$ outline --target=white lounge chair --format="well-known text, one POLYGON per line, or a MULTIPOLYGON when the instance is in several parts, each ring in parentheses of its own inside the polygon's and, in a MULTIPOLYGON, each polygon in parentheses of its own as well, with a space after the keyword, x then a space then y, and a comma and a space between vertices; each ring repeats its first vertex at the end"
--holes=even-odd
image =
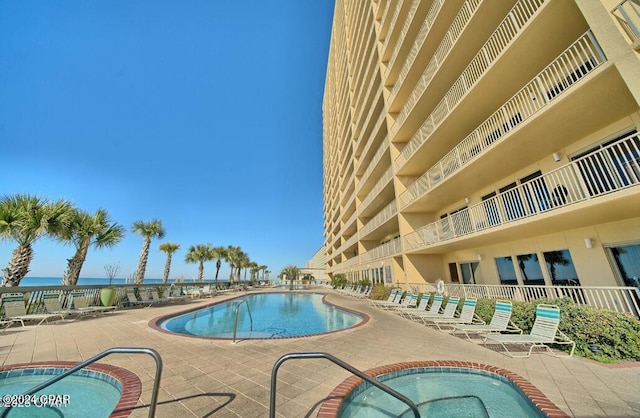
POLYGON ((114 311, 118 306, 107 306, 97 305, 93 302, 97 296, 88 296, 81 293, 72 293, 73 303, 75 309, 85 312, 88 314, 95 314, 109 312, 114 311))
POLYGON ((415 308, 417 304, 417 294, 411 292, 407 292, 405 296, 399 304, 386 305, 380 306, 384 309, 388 310, 395 311, 399 309, 405 309, 411 307, 415 308))
POLYGON ((517 333, 522 334, 522 330, 511 322, 512 310, 512 302, 504 300, 497 300, 495 304, 495 310, 493 315, 489 324, 463 324, 455 325, 450 333, 454 334, 459 331, 464 333, 467 339, 471 340, 469 334, 495 333, 506 332, 517 333))
POLYGON ((452 328, 457 324, 470 324, 474 323, 479 324, 486 324, 483 320, 475 315, 475 311, 477 303, 477 298, 467 298, 463 300, 463 305, 459 317, 449 318, 440 318, 436 317, 432 318, 424 318, 428 325, 435 325, 438 329, 442 331, 444 326, 448 328, 452 328))
POLYGON ((387 300, 370 300, 370 302, 373 306, 380 307, 384 305, 391 305, 395 303, 399 303, 399 299, 402 295, 402 291, 398 289, 393 289, 390 294, 387 300))
POLYGON ((412 318, 416 318, 421 320, 424 324, 428 324, 429 321, 435 318, 446 319, 453 319, 455 315, 459 301, 459 297, 449 297, 449 298, 442 313, 434 312, 431 311, 427 312, 417 312, 411 314, 412 318))
POLYGON ((530 334, 526 335, 510 334, 481 334, 485 346, 488 340, 501 344, 509 356, 518 358, 529 357, 535 347, 543 347, 556 357, 562 357, 555 354, 548 345, 552 344, 571 345, 572 347, 568 357, 571 357, 574 353, 576 344, 558 329, 560 321, 560 311, 559 307, 554 305, 541 304, 537 306, 535 319, 530 334), (528 352, 524 355, 514 355, 507 347, 507 345, 529 345, 528 352))
POLYGON ((394 312, 399 314, 404 317, 410 316, 412 312, 417 311, 425 311, 428 304, 429 298, 429 294, 423 294, 423 295, 419 303, 417 302, 418 294, 411 293, 406 296, 412 298, 412 299, 407 307, 398 307, 394 309, 394 312))
POLYGON ((42 299, 45 306, 46 311, 50 314, 58 314, 66 316, 70 315, 81 316, 88 311, 78 309, 74 309, 70 307, 64 308, 60 299, 61 296, 59 292, 53 293, 47 293, 43 294, 42 299))
POLYGON ((2 297, 1 302, 4 312, 5 320, 12 320, 21 323, 23 327, 25 321, 38 321, 37 326, 53 318, 58 318, 61 320, 66 316, 62 314, 40 313, 27 313, 24 297, 23 293, 13 293, 11 294, 4 294, 2 297))

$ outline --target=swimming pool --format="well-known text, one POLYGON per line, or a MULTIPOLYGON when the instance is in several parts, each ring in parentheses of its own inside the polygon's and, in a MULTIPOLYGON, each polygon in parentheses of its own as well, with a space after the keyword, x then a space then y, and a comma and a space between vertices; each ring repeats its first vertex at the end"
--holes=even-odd
POLYGON ((73 362, 41 362, 39 363, 18 364, 0 367, 0 392, 3 396, 3 401, 0 405, 0 414, 5 411, 4 407, 9 404, 14 406, 6 416, 11 417, 88 417, 96 418, 113 416, 124 417, 129 415, 136 404, 141 392, 141 381, 133 372, 114 366, 97 363, 83 369, 44 389, 26 400, 19 396, 33 387, 50 379, 54 376, 61 374, 77 364, 73 362))
MULTIPOLYGON (((557 416, 567 416, 537 389, 527 381, 514 373, 496 367, 466 362, 424 361, 383 366, 366 372, 411 399, 418 407, 422 416, 455 417, 485 417, 496 418, 520 416, 534 417, 557 416)), ((322 405, 319 415, 323 417, 358 418, 374 416, 413 417, 413 414, 407 405, 362 381, 355 376, 346 380, 328 396, 329 400, 322 405)))
POLYGON ((362 324, 369 318, 365 315, 341 308, 326 302, 324 294, 314 293, 285 293, 276 292, 251 294, 180 314, 154 319, 149 326, 168 332, 191 336, 228 339, 233 338, 236 309, 238 313, 238 324, 236 336, 240 339, 255 339, 300 337, 342 330, 362 324))

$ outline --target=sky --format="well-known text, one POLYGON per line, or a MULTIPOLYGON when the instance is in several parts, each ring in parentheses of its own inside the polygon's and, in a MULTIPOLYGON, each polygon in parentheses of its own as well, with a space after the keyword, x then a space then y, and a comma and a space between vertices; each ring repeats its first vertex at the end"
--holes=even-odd
MULTIPOLYGON (((334 2, 329 0, 212 1, 124 0, 83 1, 79 0, 0 0, 0 195, 30 194, 49 199, 68 199, 79 208, 91 212, 103 207, 128 233, 115 248, 90 250, 80 277, 105 277, 104 265, 120 264, 120 278, 134 274, 142 246, 142 237, 130 231, 134 221, 161 220, 166 232, 165 239, 152 241, 145 278, 161 278, 166 255, 157 249, 162 242, 175 242, 182 246, 174 255, 170 277, 194 278, 198 265, 183 262, 189 245, 240 246, 254 262, 267 265, 273 276, 290 263, 302 268, 323 243, 322 152, 322 102, 334 2)), ((28 277, 61 277, 75 247, 43 238, 34 245, 35 254, 28 277)), ((8 240, 0 242, 0 269, 6 267, 16 243, 8 240)), ((205 263, 205 277, 211 278, 215 272, 214 262, 205 263)), ((228 276, 229 267, 224 262, 220 277, 228 276)))

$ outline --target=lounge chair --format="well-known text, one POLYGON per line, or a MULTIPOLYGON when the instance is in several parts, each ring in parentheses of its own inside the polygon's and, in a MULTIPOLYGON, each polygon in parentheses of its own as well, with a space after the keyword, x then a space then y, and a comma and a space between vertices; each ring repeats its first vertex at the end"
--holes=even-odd
POLYGON ((454 334, 459 331, 464 333, 467 339, 471 340, 469 334, 495 333, 506 332, 517 333, 522 334, 522 330, 511 322, 512 310, 512 302, 504 300, 498 300, 495 304, 495 310, 493 315, 489 324, 484 325, 480 324, 463 324, 455 325, 450 333, 454 334))
POLYGON ((70 307, 64 308, 60 300, 60 293, 56 292, 54 293, 46 293, 42 296, 46 311, 50 314, 60 314, 65 316, 72 315, 81 316, 88 311, 79 309, 74 309, 70 307))
POLYGON ((408 303, 404 306, 399 305, 399 306, 393 308, 393 312, 398 314, 402 316, 408 315, 412 312, 418 310, 424 310, 425 306, 428 302, 429 297, 424 297, 420 300, 419 304, 417 300, 419 295, 416 293, 411 292, 406 295, 406 299, 408 299, 408 303))
POLYGON ((399 304, 385 305, 381 306, 382 309, 390 310, 392 311, 411 307, 415 307, 417 304, 417 294, 411 292, 407 292, 405 296, 399 304))
POLYGON ((396 309, 395 312, 400 314, 403 317, 409 317, 413 312, 420 311, 426 311, 428 307, 428 303, 431 296, 427 293, 423 293, 419 303, 415 306, 406 308, 396 309))
POLYGON ((88 296, 81 293, 72 293, 73 303, 75 309, 83 311, 89 314, 93 313, 95 314, 100 313, 111 312, 115 310, 118 306, 107 306, 97 305, 92 302, 95 300, 95 296, 88 296))
POLYGON ((153 303, 160 303, 164 302, 168 303, 172 301, 170 298, 166 297, 160 297, 158 291, 154 291, 151 291, 151 295, 152 299, 147 299, 155 302, 153 303))
MULTIPOLYGON (((127 303, 131 306, 137 306, 148 305, 145 307, 149 307, 154 303, 150 300, 138 300, 134 292, 129 290, 130 291, 126 291, 126 293, 127 303)), ((145 292, 140 292, 141 296, 145 292)))
POLYGON ((477 298, 467 298, 463 300, 463 305, 459 317, 449 318, 437 318, 439 317, 424 319, 428 322, 427 325, 435 325, 438 329, 442 331, 444 326, 448 328, 453 328, 457 324, 486 324, 483 320, 475 315, 475 311, 477 303, 477 298))
POLYGON ((568 357, 571 357, 574 353, 576 344, 558 329, 560 321, 560 310, 558 306, 554 305, 541 304, 536 307, 536 316, 530 334, 526 335, 510 334, 482 334, 483 342, 486 346, 487 341, 497 342, 502 345, 508 356, 521 358, 530 356, 534 347, 543 347, 556 357, 563 357, 555 354, 549 347, 550 344, 571 345, 572 347, 568 357), (507 349, 507 345, 515 345, 513 344, 530 345, 528 352, 524 355, 516 355, 507 349))
POLYGON ((429 321, 436 318, 445 319, 453 319, 456 312, 459 299, 458 297, 450 297, 448 300, 442 313, 430 311, 424 312, 425 311, 413 313, 411 314, 412 318, 416 318, 421 320, 424 324, 428 324, 429 321))
POLYGON ((61 320, 66 316, 62 314, 40 313, 27 314, 23 293, 13 293, 11 294, 4 294, 2 297, 1 302, 4 312, 5 320, 12 320, 21 323, 23 327, 25 321, 40 321, 36 324, 39 325, 53 318, 58 318, 61 320))
POLYGON ((401 297, 402 293, 402 291, 398 289, 393 289, 390 294, 387 300, 370 300, 370 303, 374 306, 381 306, 387 304, 399 303, 399 298, 397 302, 396 299, 397 298, 401 297))
MULTIPOLYGON (((435 294, 432 304, 429 306, 425 306, 422 308, 419 307, 424 305, 422 305, 422 300, 417 310, 408 310, 404 312, 410 320, 410 317, 415 315, 417 317, 423 314, 435 314, 439 312, 441 308, 443 300, 443 296, 435 294)), ((424 302, 428 305, 429 298, 428 296, 424 302)))

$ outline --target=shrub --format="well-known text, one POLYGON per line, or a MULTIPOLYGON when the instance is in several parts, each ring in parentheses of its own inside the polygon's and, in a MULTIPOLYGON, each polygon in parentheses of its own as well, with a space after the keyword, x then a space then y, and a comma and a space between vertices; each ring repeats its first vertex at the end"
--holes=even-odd
POLYGON ((370 299, 377 300, 386 300, 390 296, 391 290, 392 289, 388 288, 383 284, 378 284, 374 286, 373 287, 370 294, 370 299))
POLYGON ((368 279, 362 279, 358 281, 357 285, 360 287, 365 287, 371 285, 371 281, 368 279))
MULTIPOLYGON (((577 305, 569 298, 554 300, 538 300, 534 302, 513 302, 513 309, 512 322, 526 333, 530 332, 535 319, 536 305, 544 303, 560 306, 561 317, 559 330, 565 334, 576 343, 575 354, 584 357, 607 363, 621 361, 640 361, 640 320, 611 310, 594 308, 586 305, 577 305), (591 351, 590 344, 597 344, 598 354, 591 351)), ((485 317, 487 309, 484 305, 481 312, 475 311, 486 321, 491 319, 485 317)), ((483 300, 482 305, 493 303, 496 301, 483 300)), ((570 350, 570 347, 562 346, 561 349, 570 350)), ((481 305, 480 300, 477 305, 481 305)))
POLYGON ((340 288, 340 289, 344 287, 347 283, 347 280, 345 275, 341 273, 338 273, 333 276, 331 280, 331 284, 334 289, 340 288))

